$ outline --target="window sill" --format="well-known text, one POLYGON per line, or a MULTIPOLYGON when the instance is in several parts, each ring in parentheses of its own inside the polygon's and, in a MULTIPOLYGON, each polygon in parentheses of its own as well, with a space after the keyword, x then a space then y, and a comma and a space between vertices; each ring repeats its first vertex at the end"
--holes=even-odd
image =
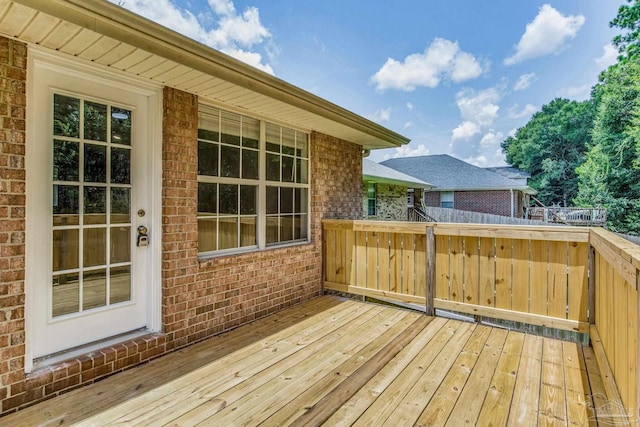
POLYGON ((260 253, 266 253, 272 251, 284 250, 289 248, 309 246, 309 247, 313 246, 313 242, 309 240, 302 241, 298 241, 268 246, 263 249, 252 247, 245 249, 234 250, 230 252, 216 253, 198 254, 198 262, 201 267, 210 265, 214 261, 222 260, 255 254, 260 253))

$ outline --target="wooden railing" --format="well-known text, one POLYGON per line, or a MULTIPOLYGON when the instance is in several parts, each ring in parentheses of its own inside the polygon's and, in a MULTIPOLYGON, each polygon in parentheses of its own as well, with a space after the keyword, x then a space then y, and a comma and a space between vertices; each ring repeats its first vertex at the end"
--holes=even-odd
MULTIPOLYGON (((625 409, 624 413, 615 415, 627 415, 632 420, 640 421, 640 394, 638 390, 640 372, 638 368, 640 355, 638 338, 640 321, 638 283, 640 264, 640 247, 612 233, 602 229, 591 229, 590 243, 595 251, 593 282, 595 289, 595 324, 591 328, 591 338, 608 394, 615 393, 616 386, 620 394, 621 402, 625 409)), ((614 410, 621 407, 614 402, 611 406, 614 410)))
POLYGON ((639 367, 640 347, 639 332, 638 287, 640 263, 640 247, 605 230, 576 227, 547 227, 370 221, 324 220, 323 224, 325 251, 325 288, 355 294, 423 305, 428 314, 434 314, 435 308, 589 334, 613 409, 618 402, 619 416, 640 419, 639 367))

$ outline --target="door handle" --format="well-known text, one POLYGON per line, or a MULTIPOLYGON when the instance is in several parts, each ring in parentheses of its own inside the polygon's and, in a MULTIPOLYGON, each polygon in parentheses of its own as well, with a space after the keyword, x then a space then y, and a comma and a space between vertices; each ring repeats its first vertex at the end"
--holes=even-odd
POLYGON ((137 241, 136 243, 137 247, 148 246, 149 244, 148 230, 147 227, 140 225, 137 229, 137 241))

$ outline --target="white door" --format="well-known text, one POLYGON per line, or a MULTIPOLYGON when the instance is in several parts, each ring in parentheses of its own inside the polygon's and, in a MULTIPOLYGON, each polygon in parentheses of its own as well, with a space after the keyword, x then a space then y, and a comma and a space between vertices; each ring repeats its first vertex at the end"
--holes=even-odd
POLYGON ((154 105, 158 94, 124 84, 114 76, 106 78, 87 70, 73 70, 36 60, 30 68, 30 120, 27 157, 27 289, 35 295, 27 301, 32 304, 27 321, 31 324, 30 355, 34 359, 137 330, 149 327, 151 307, 149 295, 152 288, 153 249, 145 245, 152 236, 153 212, 151 157, 154 105), (149 229, 149 239, 138 242, 138 226, 149 229))

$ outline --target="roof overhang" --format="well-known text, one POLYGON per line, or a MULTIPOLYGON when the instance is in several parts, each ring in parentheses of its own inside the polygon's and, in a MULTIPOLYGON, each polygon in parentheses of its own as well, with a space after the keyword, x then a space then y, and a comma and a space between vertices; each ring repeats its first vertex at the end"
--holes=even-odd
POLYGON ((426 183, 420 183, 413 181, 393 179, 376 176, 363 174, 363 181, 368 182, 381 183, 385 184, 405 186, 409 188, 416 188, 431 189, 435 187, 426 183))
POLYGON ((198 95, 201 99, 230 106, 237 110, 310 131, 316 131, 358 144, 367 149, 389 148, 408 143, 410 139, 284 81, 104 0, 0 0, 0 34, 50 49, 123 72, 136 75, 164 85, 198 95))
POLYGON ((537 194, 537 191, 528 186, 526 187, 502 187, 480 188, 454 188, 438 187, 434 187, 434 191, 445 192, 452 192, 475 191, 520 191, 526 194, 534 195, 537 194))

